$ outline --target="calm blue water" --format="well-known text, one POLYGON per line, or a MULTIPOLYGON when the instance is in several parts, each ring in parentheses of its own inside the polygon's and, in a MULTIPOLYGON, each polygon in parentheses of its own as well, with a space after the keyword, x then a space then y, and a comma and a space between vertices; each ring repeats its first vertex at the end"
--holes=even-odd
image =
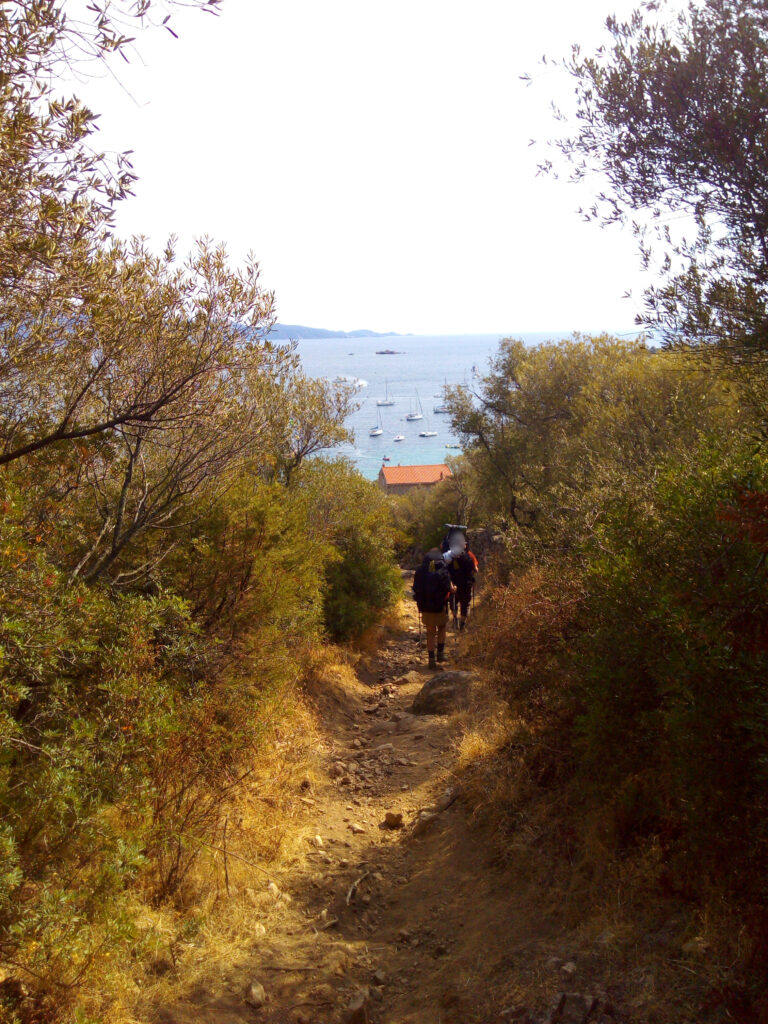
MULTIPOLYGON (((451 433, 449 416, 433 413, 433 407, 442 403, 443 386, 473 382, 473 365, 483 374, 487 373, 489 359, 497 350, 501 335, 462 335, 458 336, 434 336, 301 340, 297 348, 308 376, 333 378, 337 376, 356 378, 363 382, 356 395, 361 407, 349 417, 348 425, 354 432, 354 443, 334 450, 351 458, 361 473, 369 479, 377 478, 385 454, 390 456, 389 466, 440 463, 460 451, 445 448, 447 444, 457 444, 459 439, 451 433), (419 399, 425 417, 418 421, 406 421, 405 416, 419 399), (396 405, 376 408, 376 399, 385 397, 385 385, 396 405), (369 430, 376 425, 379 413, 384 431, 379 437, 369 437, 369 430), (421 430, 435 430, 438 436, 430 438, 418 437, 421 430), (397 349, 397 355, 376 355, 379 349, 397 349), (403 442, 392 441, 397 433, 406 436, 403 442)), ((511 335, 531 344, 570 337, 570 331, 511 335)))

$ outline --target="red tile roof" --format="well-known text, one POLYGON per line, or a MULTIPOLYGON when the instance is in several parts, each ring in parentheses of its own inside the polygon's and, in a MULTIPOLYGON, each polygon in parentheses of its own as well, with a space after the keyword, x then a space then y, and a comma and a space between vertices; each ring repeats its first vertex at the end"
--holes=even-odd
POLYGON ((387 485, 410 484, 432 484, 452 475, 449 467, 443 463, 433 465, 383 466, 381 472, 387 485))

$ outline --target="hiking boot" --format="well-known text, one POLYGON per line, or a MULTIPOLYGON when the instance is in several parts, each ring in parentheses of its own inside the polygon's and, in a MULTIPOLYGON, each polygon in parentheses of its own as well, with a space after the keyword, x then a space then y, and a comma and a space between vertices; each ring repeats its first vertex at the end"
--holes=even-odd
POLYGON ((460 622, 459 623, 459 629, 460 631, 464 630, 466 623, 466 618, 461 618, 460 622))
POLYGON ((428 651, 428 668, 437 668, 435 651, 428 651))
POLYGON ((446 660, 445 653, 445 644, 438 644, 437 649, 436 662, 441 663, 446 660))

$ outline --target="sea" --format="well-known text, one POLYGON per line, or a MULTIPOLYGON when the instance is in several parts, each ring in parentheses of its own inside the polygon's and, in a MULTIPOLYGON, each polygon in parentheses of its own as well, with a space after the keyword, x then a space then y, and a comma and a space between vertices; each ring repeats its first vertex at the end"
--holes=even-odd
POLYGON ((572 331, 514 334, 434 335, 307 339, 298 340, 298 351, 306 374, 312 378, 347 379, 355 386, 358 408, 348 417, 347 424, 354 437, 352 443, 340 446, 333 451, 348 457, 366 479, 376 479, 383 464, 389 466, 444 463, 447 457, 460 454, 460 439, 451 431, 450 416, 433 411, 443 403, 444 386, 477 383, 478 377, 488 373, 490 359, 498 350, 500 338, 515 337, 530 345, 572 337, 572 331), (387 396, 395 401, 393 405, 377 407, 377 400, 387 396), (423 419, 409 421, 405 417, 416 410, 423 413, 423 419), (369 431, 381 423, 383 434, 371 437, 369 431), (434 432, 434 436, 420 437, 420 431, 434 432), (403 435, 404 440, 394 441, 396 435, 403 435))

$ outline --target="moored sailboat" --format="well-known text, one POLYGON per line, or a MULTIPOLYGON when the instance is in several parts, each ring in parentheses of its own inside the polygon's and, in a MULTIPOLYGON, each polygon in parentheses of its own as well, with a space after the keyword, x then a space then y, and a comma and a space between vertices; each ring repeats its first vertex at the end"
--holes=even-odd
POLYGON ((383 435, 383 428, 381 420, 381 415, 379 412, 377 415, 377 423, 374 427, 369 430, 369 436, 373 437, 383 435))
POLYGON ((392 406, 395 404, 395 400, 389 396, 388 389, 388 383, 385 378, 385 397, 382 399, 377 399, 376 406, 392 406))
POLYGON ((415 421, 423 419, 423 411, 419 397, 416 391, 416 406, 415 410, 412 404, 411 411, 406 415, 405 419, 408 421, 415 421))

